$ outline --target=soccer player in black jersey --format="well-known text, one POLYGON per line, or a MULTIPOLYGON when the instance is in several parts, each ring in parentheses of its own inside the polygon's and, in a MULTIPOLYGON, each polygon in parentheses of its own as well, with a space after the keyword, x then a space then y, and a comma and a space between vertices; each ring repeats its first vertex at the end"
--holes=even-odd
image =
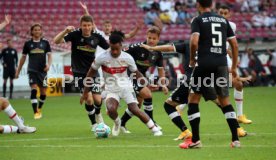
POLYGON ((52 63, 52 57, 50 44, 47 39, 42 38, 42 27, 40 24, 36 23, 37 24, 32 25, 30 31, 32 37, 33 38, 25 42, 23 49, 22 56, 20 60, 18 68, 16 72, 16 76, 14 77, 18 78, 20 72, 25 62, 27 55, 29 56, 28 72, 29 78, 29 82, 31 89, 31 95, 30 97, 34 113, 34 119, 38 119, 42 118, 42 107, 46 98, 47 80, 47 73, 52 63), (37 97, 37 88, 39 88, 40 92, 40 99, 38 104, 37 97), (46 59, 46 58, 48 55, 48 63, 46 59))
MULTIPOLYGON (((189 138, 191 138, 192 134, 191 133, 184 122, 180 117, 180 115, 184 109, 188 101, 189 91, 189 86, 192 70, 194 69, 189 66, 190 54, 187 53, 187 48, 184 43, 180 43, 178 44, 161 45, 157 46, 151 47, 147 45, 142 45, 145 49, 150 50, 165 52, 177 52, 183 54, 184 54, 184 64, 183 64, 185 72, 185 77, 179 86, 175 89, 167 100, 166 100, 164 104, 164 108, 167 113, 173 122, 182 132, 178 137, 173 140, 183 140, 189 138)), ((211 97, 207 94, 202 94, 202 95, 206 101, 213 101, 221 110, 221 106, 217 98, 212 96, 211 97)), ((239 137, 243 137, 247 135, 247 132, 241 127, 240 127, 238 123, 237 129, 238 135, 239 137)), ((239 78, 238 81, 247 81, 247 79, 243 79, 239 78)))
POLYGON ((224 18, 215 13, 211 12, 212 0, 197 0, 197 8, 200 13, 198 17, 194 18, 191 25, 192 31, 190 42, 190 66, 195 67, 191 80, 190 86, 191 88, 188 105, 188 117, 192 130, 192 139, 187 139, 182 143, 179 146, 184 149, 193 148, 198 148, 202 147, 199 135, 199 127, 200 119, 199 104, 202 94, 210 94, 210 96, 217 96, 228 123, 230 129, 232 134, 232 140, 230 146, 233 147, 240 147, 240 142, 238 137, 237 128, 238 124, 235 111, 229 100, 229 83, 228 85, 229 75, 227 64, 226 52, 226 45, 227 39, 230 44, 232 49, 232 55, 233 63, 230 71, 231 71, 233 78, 237 78, 236 68, 237 70, 238 44, 235 35, 232 30, 228 21, 224 18), (196 51, 199 58, 196 61, 196 51))
POLYGON ((9 99, 12 99, 13 87, 13 80, 15 77, 15 73, 17 66, 18 61, 18 57, 16 49, 13 48, 12 40, 10 39, 8 39, 7 42, 7 48, 4 48, 2 51, 0 55, 0 59, 3 58, 2 61, 3 66, 4 70, 3 75, 4 82, 3 83, 3 97, 6 97, 6 94, 7 80, 10 79, 10 92, 9 99))
MULTIPOLYGON (((166 94, 168 93, 168 89, 166 85, 165 84, 165 73, 163 65, 163 56, 161 52, 153 51, 149 51, 140 46, 143 44, 144 43, 138 43, 139 44, 133 44, 128 47, 124 49, 124 51, 130 54, 134 59, 139 71, 140 71, 144 76, 149 67, 153 66, 157 66, 158 68, 158 72, 159 76, 162 86, 162 91, 166 94)), ((142 101, 144 106, 144 110, 152 120, 153 118, 153 113, 152 96, 151 92, 149 88, 144 86, 140 86, 140 85, 136 79, 133 79, 133 81, 134 89, 137 95, 139 103, 139 107, 141 107, 142 101)), ((147 34, 147 38, 146 42, 144 42, 145 45, 146 44, 150 46, 155 46, 158 44, 160 36, 160 29, 157 27, 152 27, 148 29, 147 34)), ((125 126, 127 121, 131 118, 133 114, 127 109, 122 118, 121 130, 126 133, 130 133, 126 128, 125 126)), ((162 128, 156 124, 159 128, 160 129, 162 128)))
MULTIPOLYGON (((84 79, 91 65, 95 58, 95 54, 97 46, 99 46, 104 49, 108 49, 109 46, 105 39, 99 34, 93 31, 94 26, 94 22, 91 16, 85 15, 80 18, 80 28, 75 30, 73 26, 69 26, 63 31, 58 34, 54 39, 55 43, 59 44, 63 42, 71 42, 71 63, 72 71, 74 75, 74 79, 78 81, 77 83, 79 88, 81 92, 83 92, 84 84, 84 79)), ((102 116, 100 113, 101 104, 102 104, 100 83, 93 83, 93 85, 90 89, 89 96, 88 100, 86 102, 85 107, 88 113, 88 115, 92 125, 92 132, 96 126, 96 122, 103 122, 102 116)), ((100 82, 94 78, 97 77, 93 77, 96 82, 100 82)))
MULTIPOLYGON (((100 34, 104 37, 107 42, 109 42, 109 35, 110 37, 112 30, 113 32, 113 26, 111 21, 109 20, 104 20, 103 25, 103 31, 99 30, 96 25, 95 23, 94 27, 94 31, 100 34)), ((143 23, 144 22, 140 21, 136 24, 135 28, 128 33, 124 35, 126 36, 124 38, 125 40, 128 39, 133 38, 138 32, 140 30, 143 23)), ((80 1, 79 3, 80 5, 83 9, 85 13, 85 15, 88 15, 93 16, 89 13, 87 5, 84 3, 83 3, 80 1)))

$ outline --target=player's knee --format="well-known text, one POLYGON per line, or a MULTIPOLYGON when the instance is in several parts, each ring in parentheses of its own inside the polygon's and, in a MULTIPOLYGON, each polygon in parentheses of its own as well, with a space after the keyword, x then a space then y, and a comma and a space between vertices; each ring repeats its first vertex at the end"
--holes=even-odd
POLYGON ((0 109, 3 110, 9 106, 9 102, 6 98, 0 97, 0 109))
POLYGON ((169 98, 164 102, 170 105, 171 106, 175 107, 179 104, 176 102, 175 102, 170 98, 169 98))
POLYGON ((144 87, 140 92, 140 94, 139 95, 144 99, 152 98, 152 95, 150 90, 146 87, 144 87))

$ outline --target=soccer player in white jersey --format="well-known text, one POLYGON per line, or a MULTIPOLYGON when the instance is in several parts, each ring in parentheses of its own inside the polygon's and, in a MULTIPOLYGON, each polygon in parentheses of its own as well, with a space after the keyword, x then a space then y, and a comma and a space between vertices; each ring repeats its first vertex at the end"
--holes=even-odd
MULTIPOLYGON (((112 136, 118 136, 120 131, 121 120, 118 114, 117 110, 119 105, 120 99, 124 99, 128 106, 128 109, 135 115, 144 123, 149 127, 155 136, 161 136, 162 132, 155 125, 153 121, 143 112, 138 108, 137 101, 130 78, 127 73, 127 69, 136 74, 136 78, 143 78, 143 76, 138 70, 134 60, 128 53, 122 51, 122 43, 124 39, 124 34, 119 31, 113 31, 109 39, 110 43, 110 49, 101 54, 96 58, 92 64, 90 69, 87 74, 87 78, 92 77, 97 71, 102 66, 104 81, 105 81, 106 105, 109 117, 114 121, 114 125, 112 129, 112 136)), ((80 100, 80 103, 87 99, 88 95, 89 88, 85 87, 83 94, 80 100)), ((141 80, 143 81, 145 85, 145 81, 141 80)))
MULTIPOLYGON (((103 31, 98 29, 95 24, 95 32, 99 33, 100 34, 104 37, 107 42, 109 41, 109 37, 111 34, 111 33, 113 30, 112 22, 109 20, 104 20, 103 25, 103 31)), ((139 21, 133 30, 132 29, 129 33, 125 34, 125 39, 129 39, 134 37, 138 32, 140 30, 143 23, 142 21, 139 21)), ((87 5, 85 3, 79 2, 80 5, 83 9, 86 15, 90 15, 89 11, 88 10, 87 5)))
MULTIPOLYGON (((252 123, 252 121, 246 118, 245 114, 243 112, 243 85, 242 81, 241 81, 237 79, 233 79, 234 93, 234 98, 236 103, 237 111, 237 118, 239 123, 248 124, 252 123)), ((218 14, 229 20, 230 16, 231 16, 230 9, 229 7, 225 6, 220 6, 218 12, 218 14)), ((228 51, 227 58, 228 66, 230 66, 229 68, 231 67, 232 63, 232 61, 231 57, 232 53, 230 49, 229 50, 229 45, 227 42, 227 53, 228 51)), ((229 22, 231 27, 234 33, 236 32, 236 24, 230 21, 229 22)))
POLYGON ((13 120, 16 125, 17 126, 9 125, 0 125, 0 133, 6 134, 7 133, 33 133, 37 130, 36 129, 35 127, 29 127, 24 125, 24 121, 19 117, 14 109, 7 99, 0 97, 0 111, 4 111, 9 118, 13 120))

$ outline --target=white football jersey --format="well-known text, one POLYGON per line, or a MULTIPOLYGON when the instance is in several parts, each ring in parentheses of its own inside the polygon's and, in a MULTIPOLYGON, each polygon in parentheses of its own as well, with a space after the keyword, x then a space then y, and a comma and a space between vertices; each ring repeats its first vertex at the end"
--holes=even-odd
POLYGON ((106 51, 97 56, 92 64, 92 68, 96 70, 97 70, 101 67, 103 72, 103 76, 105 85, 105 90, 115 92, 120 91, 124 88, 133 88, 132 83, 127 73, 127 69, 128 69, 132 72, 133 72, 137 71, 137 67, 134 60, 132 56, 125 52, 121 51, 121 53, 119 57, 115 58, 112 57, 110 50, 106 50, 106 51))

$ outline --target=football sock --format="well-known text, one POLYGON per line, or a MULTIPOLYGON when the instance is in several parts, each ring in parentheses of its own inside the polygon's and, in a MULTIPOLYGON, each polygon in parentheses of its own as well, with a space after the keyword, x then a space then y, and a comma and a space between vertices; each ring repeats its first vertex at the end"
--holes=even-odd
POLYGON ((37 111, 37 103, 38 103, 36 95, 37 95, 37 90, 36 89, 32 89, 31 92, 31 96, 30 97, 32 105, 33 111, 35 114, 37 111))
POLYGON ((46 95, 40 95, 39 105, 39 109, 41 109, 42 108, 46 98, 46 95))
POLYGON ((147 98, 149 99, 144 99, 143 106, 144 104, 144 111, 154 122, 153 117, 153 111, 152 98, 147 98))
POLYGON ((95 110, 93 106, 94 105, 91 105, 85 104, 86 111, 88 112, 88 116, 90 120, 92 125, 96 123, 95 116, 95 110))
POLYGON ((237 116, 239 116, 243 115, 243 90, 241 91, 237 91, 239 90, 234 89, 234 95, 237 111, 237 116))
POLYGON ((18 127, 16 126, 6 125, 1 126, 3 127, 3 132, 4 134, 11 133, 17 133, 18 131, 18 127))
POLYGON ((121 126, 125 126, 128 120, 132 118, 131 117, 133 116, 133 113, 130 111, 129 111, 128 107, 125 111, 125 112, 121 119, 121 126))
POLYGON ((101 108, 101 106, 102 104, 97 105, 99 104, 94 104, 95 112, 95 114, 98 114, 96 115, 100 114, 101 108))
POLYGON ((177 111, 175 107, 165 102, 164 104, 164 108, 168 115, 172 121, 181 131, 185 131, 187 128, 179 113, 177 111))
POLYGON ((190 123, 192 130, 192 142, 194 142, 194 143, 198 141, 199 139, 200 141, 199 132, 200 116, 199 108, 198 104, 193 103, 189 103, 188 106, 188 119, 190 123))
MULTIPOLYGON (((217 105, 221 110, 223 113, 224 115, 224 112, 221 106, 219 105, 217 105)), ((238 122, 237 124, 237 128, 240 128, 240 126, 238 122)))
POLYGON ((159 129, 157 128, 151 118, 146 124, 149 129, 153 132, 159 131, 159 129))
POLYGON ((237 123, 238 123, 236 118, 236 114, 234 110, 232 105, 229 105, 222 108, 222 109, 228 124, 232 134, 232 141, 240 140, 238 138, 237 127, 237 123))
POLYGON ((23 122, 19 117, 16 112, 10 104, 8 107, 4 109, 4 112, 8 115, 10 119, 12 119, 19 128, 23 128, 24 126, 23 122))

